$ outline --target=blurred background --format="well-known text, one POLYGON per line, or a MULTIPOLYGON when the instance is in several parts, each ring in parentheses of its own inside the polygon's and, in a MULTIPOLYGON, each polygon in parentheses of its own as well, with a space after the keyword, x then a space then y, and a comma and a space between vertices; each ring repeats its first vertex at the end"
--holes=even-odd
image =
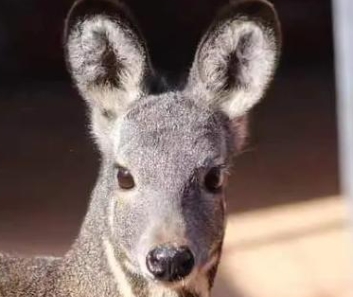
MULTIPOLYGON (((236 158, 228 195, 229 221, 222 263, 213 296, 270 297, 336 297, 351 296, 353 292, 352 249, 348 219, 348 211, 339 189, 335 86, 334 76, 331 4, 329 0, 273 0, 282 23, 283 37, 283 52, 280 65, 273 84, 264 100, 252 113, 250 142, 245 152, 236 158)), ((64 18, 73 0, 0 0, 0 250, 25 254, 48 254, 61 255, 66 251, 79 229, 97 173, 99 157, 87 131, 86 107, 72 86, 63 59, 62 34, 64 18)), ((165 75, 178 77, 189 68, 197 42, 217 10, 226 0, 126 0, 137 17, 150 49, 153 63, 165 75)))

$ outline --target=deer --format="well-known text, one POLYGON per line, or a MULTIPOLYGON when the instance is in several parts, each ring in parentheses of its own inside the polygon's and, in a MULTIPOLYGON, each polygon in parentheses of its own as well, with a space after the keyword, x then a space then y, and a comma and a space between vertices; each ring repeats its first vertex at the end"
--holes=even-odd
POLYGON ((75 86, 87 104, 90 118, 90 129, 101 156, 101 166, 88 209, 79 233, 68 252, 62 257, 39 256, 34 258, 0 253, 0 297, 205 297, 210 296, 221 255, 226 226, 226 210, 225 189, 233 157, 239 153, 246 139, 246 119, 249 112, 263 97, 273 77, 279 58, 281 43, 280 25, 274 6, 265 0, 243 0, 228 4, 219 11, 197 46, 194 58, 184 82, 170 87, 153 67, 141 30, 128 7, 124 3, 110 0, 80 0, 74 3, 65 22, 64 45, 67 65, 75 86))

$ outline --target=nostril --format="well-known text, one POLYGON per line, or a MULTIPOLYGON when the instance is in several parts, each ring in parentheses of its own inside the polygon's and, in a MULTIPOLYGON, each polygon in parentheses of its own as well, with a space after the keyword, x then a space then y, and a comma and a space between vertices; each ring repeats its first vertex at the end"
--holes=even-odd
POLYGON ((161 246, 149 252, 146 259, 146 264, 149 271, 156 279, 170 282, 179 280, 185 277, 190 274, 194 266, 194 257, 192 253, 188 247, 177 247, 179 248, 165 246, 161 246))
POLYGON ((168 265, 167 260, 168 258, 164 249, 158 248, 153 250, 147 255, 146 263, 148 269, 155 277, 159 278, 163 278, 164 274, 166 274, 166 273, 168 269, 168 265))
POLYGON ((194 257, 192 253, 188 247, 181 247, 176 254, 175 259, 175 266, 176 266, 178 270, 178 274, 184 277, 190 274, 194 266, 194 257))
POLYGON ((163 277, 163 275, 166 271, 167 269, 165 261, 165 254, 161 248, 156 248, 148 253, 146 261, 147 267, 150 272, 156 277, 158 278, 163 277))

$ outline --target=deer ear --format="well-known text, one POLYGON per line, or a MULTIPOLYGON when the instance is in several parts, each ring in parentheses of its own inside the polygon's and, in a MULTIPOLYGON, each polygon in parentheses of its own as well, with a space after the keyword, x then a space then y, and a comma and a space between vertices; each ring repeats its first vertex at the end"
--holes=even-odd
POLYGON ((93 0, 85 0, 74 3, 66 21, 65 34, 65 48, 68 67, 75 82, 81 94, 93 110, 99 110, 104 114, 117 114, 126 108, 128 104, 139 98, 144 89, 144 78, 150 70, 147 54, 143 41, 127 9, 119 4, 108 0, 97 1, 93 0))
POLYGON ((188 86, 201 95, 202 100, 207 100, 210 105, 222 110, 231 118, 241 116, 260 100, 273 75, 279 54, 280 44, 280 29, 276 13, 272 5, 263 0, 247 0, 234 5, 229 5, 222 10, 203 38, 197 50, 195 59, 189 77, 188 86))

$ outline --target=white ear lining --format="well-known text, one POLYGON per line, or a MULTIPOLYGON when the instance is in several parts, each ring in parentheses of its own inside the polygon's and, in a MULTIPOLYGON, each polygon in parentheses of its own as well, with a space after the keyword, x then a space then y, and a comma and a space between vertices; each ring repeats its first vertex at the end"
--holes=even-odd
POLYGON ((265 29, 253 22, 242 23, 234 21, 225 31, 221 38, 226 38, 229 40, 227 44, 228 48, 223 50, 231 52, 237 50, 238 60, 240 65, 237 67, 238 73, 236 74, 240 83, 225 96, 229 97, 221 103, 221 109, 232 118, 242 115, 255 105, 262 97, 272 77, 275 68, 277 52, 275 40, 273 33, 269 29, 265 29), (244 35, 248 37, 246 48, 241 51, 238 48, 243 46, 238 43, 244 35))
POLYGON ((113 101, 105 97, 116 97, 125 96, 124 101, 132 101, 139 96, 141 82, 146 65, 146 59, 144 50, 137 40, 133 38, 133 33, 129 30, 104 16, 97 15, 84 20, 75 25, 69 34, 67 47, 68 51, 68 57, 73 76, 80 91, 85 99, 91 102, 98 101, 98 104, 110 105, 114 105, 113 101), (105 75, 106 70, 101 62, 104 53, 107 49, 107 45, 112 50, 117 60, 122 66, 116 73, 121 88, 116 88, 108 84, 104 85, 99 85, 95 84, 97 77, 105 75))
POLYGON ((101 151, 108 151, 109 134, 119 118, 133 101, 137 100, 142 96, 143 88, 143 81, 148 65, 147 54, 142 42, 126 24, 119 24, 119 20, 115 20, 103 15, 95 15, 79 21, 71 27, 67 39, 67 56, 72 76, 81 95, 87 102, 90 109, 91 123, 91 131, 101 151))
POLYGON ((208 35, 206 39, 201 45, 198 51, 195 63, 200 65, 194 65, 192 70, 198 73, 198 78, 192 80, 191 83, 198 86, 195 88, 202 88, 206 96, 203 97, 209 105, 218 106, 231 118, 243 115, 261 99, 272 77, 275 68, 278 48, 275 34, 271 28, 266 28, 256 22, 240 18, 235 20, 227 21, 215 29, 208 35), (231 61, 231 55, 236 55, 236 65, 230 65, 231 61), (234 79, 233 85, 225 87, 228 79, 234 79))

